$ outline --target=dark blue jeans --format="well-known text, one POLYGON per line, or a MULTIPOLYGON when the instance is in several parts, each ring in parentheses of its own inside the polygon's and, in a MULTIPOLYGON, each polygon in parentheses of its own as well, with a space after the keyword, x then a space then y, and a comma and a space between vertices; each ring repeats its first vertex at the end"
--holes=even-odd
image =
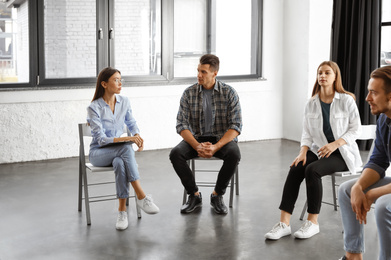
MULTIPOLYGON (((174 168, 188 194, 193 194, 199 190, 196 184, 195 179, 189 166, 187 163, 187 160, 197 157, 197 151, 192 148, 188 143, 182 140, 178 145, 171 150, 169 157, 174 168)), ((232 141, 224 146, 218 151, 213 156, 223 160, 223 164, 218 174, 218 175, 215 187, 215 192, 220 195, 224 194, 231 178, 235 172, 241 158, 240 150, 236 142, 232 141)), ((205 142, 209 140, 212 143, 216 143, 216 140, 205 138, 207 139, 202 138, 201 142, 205 142)))

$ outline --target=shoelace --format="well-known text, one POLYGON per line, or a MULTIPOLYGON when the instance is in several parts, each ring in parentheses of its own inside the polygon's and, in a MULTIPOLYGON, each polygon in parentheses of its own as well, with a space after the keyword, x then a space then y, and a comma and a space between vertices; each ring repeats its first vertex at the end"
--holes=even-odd
POLYGON ((310 228, 312 223, 311 222, 307 220, 304 224, 300 229, 300 231, 305 232, 307 232, 309 228, 310 228))
POLYGON ((281 222, 278 223, 274 226, 270 232, 271 233, 277 233, 279 230, 284 228, 281 222))
POLYGON ((150 196, 146 196, 144 200, 144 204, 148 205, 147 206, 151 205, 151 204, 153 201, 151 197, 150 196))
POLYGON ((118 220, 121 221, 125 220, 126 216, 126 214, 121 212, 118 216, 118 220))
POLYGON ((220 207, 222 207, 223 203, 223 201, 222 196, 217 196, 217 202, 220 207))

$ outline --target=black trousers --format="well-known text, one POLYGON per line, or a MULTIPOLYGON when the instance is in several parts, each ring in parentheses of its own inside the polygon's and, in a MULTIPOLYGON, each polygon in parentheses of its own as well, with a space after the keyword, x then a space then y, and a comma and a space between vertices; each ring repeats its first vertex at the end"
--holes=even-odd
POLYGON ((329 175, 337 171, 344 171, 348 170, 345 162, 339 152, 334 152, 327 158, 323 158, 319 159, 313 152, 309 151, 307 153, 307 161, 305 165, 301 162, 296 166, 292 166, 288 174, 284 187, 281 203, 279 209, 292 214, 299 192, 300 186, 304 178, 306 182, 307 199, 308 203, 308 213, 315 214, 319 214, 320 211, 323 193, 322 182, 321 178, 324 176, 329 175))
MULTIPOLYGON (((193 194, 199 190, 196 184, 195 179, 189 166, 186 161, 198 156, 197 151, 192 148, 186 141, 182 140, 178 145, 171 150, 169 157, 174 168, 188 194, 193 194)), ((241 158, 240 150, 236 142, 232 141, 224 146, 214 154, 214 156, 223 160, 223 164, 218 174, 215 189, 216 193, 220 195, 224 194, 231 178, 235 172, 241 158)), ((217 140, 213 137, 208 138, 202 137, 197 141, 204 142, 208 141, 214 144, 217 140)))

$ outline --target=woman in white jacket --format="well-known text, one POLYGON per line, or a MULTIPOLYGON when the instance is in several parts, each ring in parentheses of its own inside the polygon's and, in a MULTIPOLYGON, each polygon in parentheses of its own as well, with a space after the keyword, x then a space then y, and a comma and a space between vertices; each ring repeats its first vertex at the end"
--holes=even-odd
POLYGON ((308 205, 308 219, 294 235, 297 238, 303 239, 311 237, 319 232, 318 216, 320 211, 322 198, 322 177, 338 171, 348 171, 355 173, 356 166, 360 166, 362 162, 357 145, 355 141, 361 132, 361 122, 354 95, 343 88, 339 68, 337 64, 331 61, 325 61, 320 64, 317 70, 317 79, 314 86, 311 98, 306 105, 303 123, 303 131, 301 141, 301 149, 299 154, 293 161, 284 186, 281 203, 279 208, 281 211, 280 222, 275 225, 269 233, 265 234, 265 238, 275 240, 291 234, 290 220, 302 181, 305 179, 308 205))

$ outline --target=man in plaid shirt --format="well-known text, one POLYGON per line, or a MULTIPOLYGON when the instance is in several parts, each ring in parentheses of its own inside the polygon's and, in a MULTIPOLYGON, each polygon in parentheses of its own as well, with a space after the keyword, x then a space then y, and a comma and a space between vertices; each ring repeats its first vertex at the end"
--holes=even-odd
POLYGON ((201 57, 198 67, 198 83, 191 86, 186 89, 181 97, 176 126, 177 132, 182 136, 183 140, 175 147, 171 150, 170 159, 176 172, 189 195, 187 202, 181 207, 181 213, 189 213, 202 206, 202 198, 201 194, 198 190, 195 180, 187 161, 198 156, 205 158, 217 157, 224 161, 218 175, 215 187, 211 195, 211 205, 217 214, 227 214, 228 210, 223 201, 223 196, 231 178, 234 174, 241 157, 239 148, 237 144, 237 136, 241 133, 242 125, 241 109, 238 95, 232 87, 215 79, 219 69, 219 58, 211 54, 206 54, 201 57))

